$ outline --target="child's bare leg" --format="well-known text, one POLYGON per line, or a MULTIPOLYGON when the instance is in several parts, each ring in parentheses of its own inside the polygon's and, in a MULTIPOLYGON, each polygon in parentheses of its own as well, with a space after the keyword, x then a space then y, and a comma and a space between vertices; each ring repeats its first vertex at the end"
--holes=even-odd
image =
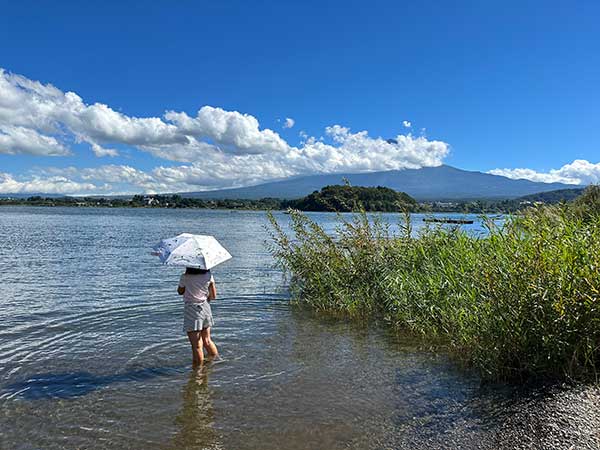
POLYGON ((207 352, 210 356, 214 357, 218 356, 218 350, 211 338, 210 331, 210 326, 209 328, 205 328, 201 331, 202 343, 207 352))
POLYGON ((204 357, 202 348, 201 344, 202 340, 202 336, 201 331, 192 331, 187 333, 188 334, 188 338, 192 347, 193 367, 197 367, 203 364, 204 357))

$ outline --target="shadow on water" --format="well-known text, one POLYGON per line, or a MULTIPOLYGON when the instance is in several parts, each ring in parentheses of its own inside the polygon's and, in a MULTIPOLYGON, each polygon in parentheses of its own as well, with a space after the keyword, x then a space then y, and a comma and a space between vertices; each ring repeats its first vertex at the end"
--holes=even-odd
POLYGON ((45 373, 34 376, 22 381, 5 386, 0 393, 0 398, 22 398, 28 400, 59 399, 68 399, 87 395, 92 392, 112 384, 117 383, 148 380, 163 376, 167 376, 182 372, 183 368, 173 367, 154 367, 110 375, 95 375, 86 371, 65 373, 45 373))

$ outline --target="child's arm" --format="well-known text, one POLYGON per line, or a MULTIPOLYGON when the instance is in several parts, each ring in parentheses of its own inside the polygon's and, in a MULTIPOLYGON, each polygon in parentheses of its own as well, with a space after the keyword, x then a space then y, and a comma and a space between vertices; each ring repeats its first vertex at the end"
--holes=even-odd
POLYGON ((185 293, 184 274, 182 274, 180 278, 179 283, 177 290, 177 291, 179 295, 183 295, 185 293))
POLYGON ((216 299, 217 293, 216 289, 216 285, 213 278, 212 280, 211 278, 208 289, 208 301, 210 301, 216 299))

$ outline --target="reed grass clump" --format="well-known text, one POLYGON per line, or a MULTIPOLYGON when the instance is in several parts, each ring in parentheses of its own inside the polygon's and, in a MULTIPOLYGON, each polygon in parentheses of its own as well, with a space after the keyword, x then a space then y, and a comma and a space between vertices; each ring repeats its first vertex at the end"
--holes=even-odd
POLYGON ((533 208, 518 216, 510 217, 500 226, 486 220, 487 234, 475 236, 457 228, 428 227, 417 234, 411 232, 410 216, 402 220, 399 233, 390 233, 390 226, 378 218, 370 219, 363 213, 348 219, 341 218, 337 232, 331 236, 307 216, 297 211, 291 211, 291 234, 287 234, 272 216, 272 252, 276 260, 290 275, 293 298, 320 311, 359 317, 379 314, 398 327, 421 335, 439 338, 448 343, 458 356, 481 371, 485 378, 521 379, 532 376, 559 378, 597 377, 600 355, 600 212, 580 202, 576 204, 533 208))

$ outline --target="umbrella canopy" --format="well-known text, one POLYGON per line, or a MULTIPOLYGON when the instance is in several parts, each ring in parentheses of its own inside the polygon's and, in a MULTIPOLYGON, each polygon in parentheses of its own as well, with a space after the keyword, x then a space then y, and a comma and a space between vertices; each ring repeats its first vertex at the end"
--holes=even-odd
POLYGON ((183 233, 175 237, 163 240, 155 246, 153 254, 159 257, 160 261, 166 265, 182 266, 198 268, 207 270, 231 258, 229 253, 213 236, 205 235, 196 235, 187 233, 183 233))

